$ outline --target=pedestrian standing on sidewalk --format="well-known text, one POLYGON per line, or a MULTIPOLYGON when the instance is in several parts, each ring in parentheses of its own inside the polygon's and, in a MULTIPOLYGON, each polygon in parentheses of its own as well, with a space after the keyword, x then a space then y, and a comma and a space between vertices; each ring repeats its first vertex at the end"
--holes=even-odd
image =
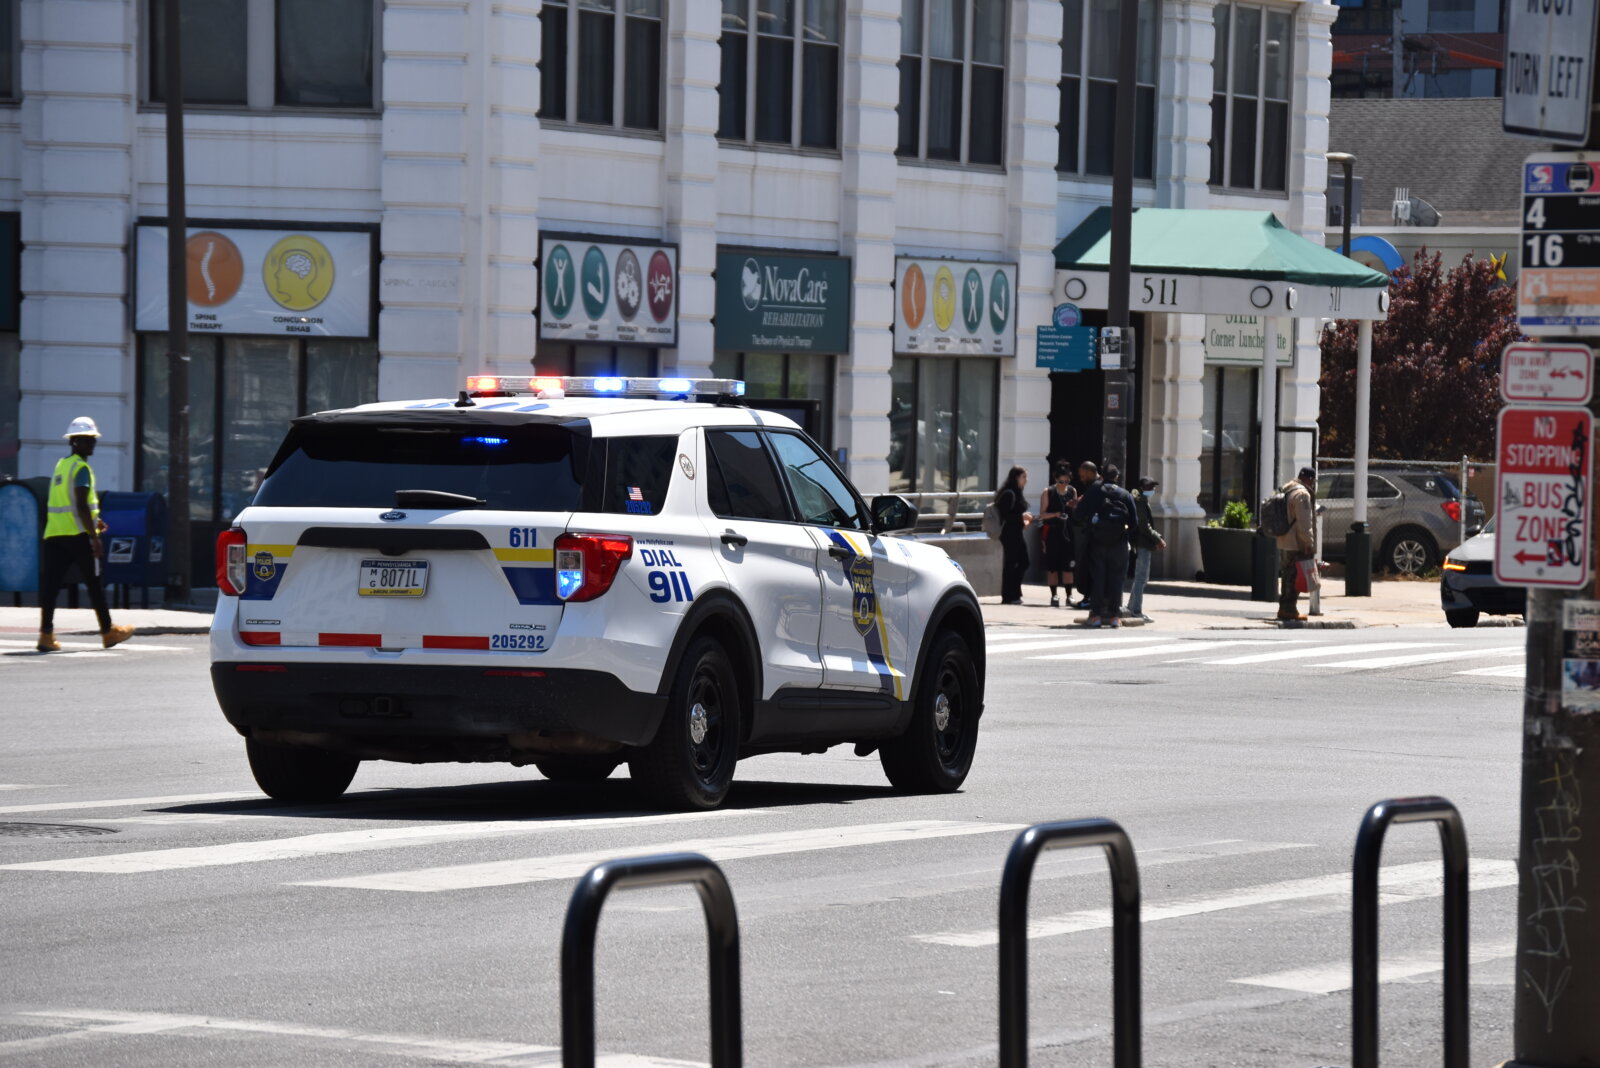
POLYGON ((1055 465, 1053 482, 1041 497, 1039 517, 1044 524, 1041 542, 1051 607, 1060 607, 1057 586, 1064 586, 1066 599, 1070 605, 1072 591, 1074 562, 1069 522, 1077 495, 1070 483, 1071 468, 1064 461, 1055 465))
POLYGON ((1313 497, 1316 475, 1312 466, 1300 468, 1297 478, 1286 483, 1281 489, 1287 503, 1290 522, 1289 529, 1276 539, 1279 559, 1280 599, 1276 618, 1280 621, 1305 621, 1307 616, 1298 612, 1296 580, 1299 562, 1314 559, 1315 547, 1313 524, 1313 497))
POLYGON ((1010 469, 1004 484, 996 494, 995 501, 1001 520, 1002 576, 1001 604, 1022 605, 1022 579, 1028 567, 1028 555, 1024 531, 1034 518, 1026 509, 1025 488, 1028 475, 1023 467, 1015 466, 1010 469))
POLYGON ((1165 540, 1153 524, 1150 497, 1159 485, 1156 480, 1146 477, 1138 479, 1137 489, 1132 492, 1136 512, 1133 539, 1136 557, 1132 590, 1128 603, 1129 614, 1146 622, 1152 621, 1142 610, 1144 590, 1149 577, 1153 552, 1166 547, 1165 540))
POLYGON ((1069 526, 1075 565, 1075 582, 1081 599, 1070 607, 1082 609, 1089 609, 1093 602, 1093 574, 1090 564, 1089 511, 1082 506, 1088 494, 1101 481, 1097 465, 1091 461, 1085 460, 1078 467, 1078 497, 1071 507, 1072 515, 1069 526))
POLYGON ((1129 539, 1133 529, 1136 509, 1131 495, 1118 484, 1119 472, 1115 465, 1107 464, 1103 479, 1091 488, 1079 505, 1079 513, 1085 515, 1089 528, 1089 556, 1091 572, 1091 604, 1088 627, 1120 627, 1123 586, 1129 563, 1129 539))
POLYGON ((54 636, 53 620, 57 596, 69 569, 75 564, 95 610, 104 649, 131 638, 134 627, 112 625, 98 566, 104 555, 100 535, 106 527, 99 517, 93 470, 88 462, 100 435, 92 418, 80 417, 72 421, 65 436, 73 452, 56 464, 49 488, 46 523, 40 561, 39 595, 41 614, 40 632, 36 648, 40 652, 59 651, 60 647, 54 636))

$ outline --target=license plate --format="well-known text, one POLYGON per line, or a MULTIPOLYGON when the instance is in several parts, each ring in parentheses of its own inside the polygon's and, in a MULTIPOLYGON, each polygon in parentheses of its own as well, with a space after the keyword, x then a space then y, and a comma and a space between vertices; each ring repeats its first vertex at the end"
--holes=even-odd
POLYGON ((362 596, 397 597, 422 597, 427 591, 429 565, 426 561, 416 560, 397 561, 383 560, 362 560, 360 564, 358 594, 362 596))

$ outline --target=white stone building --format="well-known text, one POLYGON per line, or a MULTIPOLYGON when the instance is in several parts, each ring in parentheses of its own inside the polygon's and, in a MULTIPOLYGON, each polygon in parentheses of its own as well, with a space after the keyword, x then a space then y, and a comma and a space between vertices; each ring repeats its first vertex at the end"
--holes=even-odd
MULTIPOLYGON (((1116 0, 319 0, 185 0, 188 216, 205 238, 206 279, 190 286, 196 549, 245 502, 288 417, 361 399, 454 394, 468 372, 724 372, 748 378, 753 394, 816 401, 817 431, 864 490, 986 490, 1016 462, 1042 487, 1047 457, 1076 461, 1098 452, 1098 372, 1053 375, 1035 367, 1035 329, 1053 314, 1054 245, 1108 196, 1116 0), (993 345, 927 340, 897 355, 896 322, 927 310, 896 286, 900 257, 958 260, 954 274, 1005 275, 993 345), (764 325, 737 311, 745 262, 799 302, 764 325), (298 297, 273 288, 286 266, 299 271, 298 297), (672 315, 644 330, 642 283, 654 310, 672 315), (800 296, 800 272, 825 290, 800 296), (573 308, 602 297, 586 319, 573 308)), ((0 392, 0 473, 34 476, 50 469, 71 416, 93 415, 105 434, 97 460, 102 487, 165 488, 164 305, 160 230, 166 207, 158 0, 0 0, 0 243, 0 392)), ((1332 3, 1144 0, 1137 205, 1263 209, 1321 243, 1332 3)), ((1192 527, 1229 497, 1253 497, 1254 380, 1248 354, 1208 345, 1204 315, 1141 315, 1132 461, 1160 482, 1170 575, 1197 567, 1192 527)), ((1280 423, 1313 426, 1318 406, 1315 322, 1300 322, 1279 381, 1280 423)), ((1280 436, 1281 469, 1306 458, 1308 438, 1280 436)), ((957 310, 941 290, 930 311, 948 324, 957 310)))

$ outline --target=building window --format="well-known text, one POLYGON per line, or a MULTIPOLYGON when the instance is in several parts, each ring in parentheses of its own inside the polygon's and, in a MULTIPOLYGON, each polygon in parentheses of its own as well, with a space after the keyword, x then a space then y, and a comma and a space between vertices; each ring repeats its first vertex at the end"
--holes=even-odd
POLYGON ((541 12, 541 97, 539 115, 543 120, 646 131, 659 131, 662 66, 662 0, 545 0, 541 12))
POLYGON ((20 441, 20 351, 19 334, 0 331, 0 476, 17 476, 20 441))
POLYGON ((721 71, 719 137, 728 140, 822 149, 837 149, 840 65, 840 0, 722 0, 721 71))
POLYGON ((1201 464, 1201 486, 1198 502, 1210 516, 1220 515, 1228 501, 1254 502, 1259 499, 1254 487, 1258 479, 1256 460, 1256 405, 1259 369, 1209 365, 1204 368, 1201 464))
MULTIPOLYGON (((807 353, 783 353, 718 351, 713 356, 712 373, 715 377, 743 380, 746 384, 746 398, 760 402, 791 400, 815 402, 815 426, 808 426, 807 418, 794 418, 826 449, 832 449, 834 363, 833 356, 807 353)), ((808 414, 797 410, 791 417, 808 414)), ((768 403, 765 407, 782 407, 768 403)))
MULTIPOLYGON (((376 107, 375 75, 379 0, 264 0, 271 5, 271 33, 266 41, 250 39, 249 0, 180 0, 185 104, 269 109, 276 107, 319 109, 328 108, 369 110, 376 107)), ((147 101, 165 103, 166 73, 165 7, 170 0, 148 0, 147 101)))
POLYGON ((656 349, 651 347, 540 341, 534 358, 535 374, 570 376, 616 376, 653 377, 656 373, 656 349))
MULTIPOLYGON (((1111 176, 1120 31, 1118 0, 1062 0, 1064 12, 1061 71, 1058 170, 1064 173, 1111 176)), ((1135 108, 1135 178, 1151 179, 1154 171, 1159 25, 1155 0, 1140 0, 1135 108)))
POLYGON ((1283 192, 1287 187, 1288 142, 1291 94, 1290 62, 1293 45, 1291 14, 1273 9, 1226 3, 1217 5, 1214 12, 1216 33, 1213 92, 1210 183, 1222 187, 1283 192))
POLYGON ((956 492, 986 497, 996 487, 998 360, 980 358, 896 357, 892 361, 892 393, 890 419, 889 475, 891 492, 956 492))
POLYGON ((0 0, 0 102, 14 101, 20 98, 20 88, 18 84, 18 61, 20 0, 0 0))
POLYGON ((1006 20, 1004 0, 905 0, 901 17, 901 38, 898 155, 905 158, 975 164, 1001 164, 1003 147, 1006 20))

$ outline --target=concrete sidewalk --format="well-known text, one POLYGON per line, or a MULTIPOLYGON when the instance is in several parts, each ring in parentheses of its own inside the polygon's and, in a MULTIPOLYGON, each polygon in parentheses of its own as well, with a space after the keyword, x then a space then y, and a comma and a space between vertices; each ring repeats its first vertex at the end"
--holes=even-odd
MULTIPOLYGON (((182 634, 202 634, 209 631, 212 613, 210 607, 187 610, 169 608, 123 609, 112 607, 112 623, 134 625, 139 636, 182 634)), ((0 633, 10 637, 18 635, 37 637, 40 618, 38 607, 21 607, 0 604, 0 633)), ((57 636, 97 634, 99 629, 92 609, 85 607, 74 609, 58 607, 53 621, 57 636)), ((86 597, 80 600, 87 603, 86 597)))

